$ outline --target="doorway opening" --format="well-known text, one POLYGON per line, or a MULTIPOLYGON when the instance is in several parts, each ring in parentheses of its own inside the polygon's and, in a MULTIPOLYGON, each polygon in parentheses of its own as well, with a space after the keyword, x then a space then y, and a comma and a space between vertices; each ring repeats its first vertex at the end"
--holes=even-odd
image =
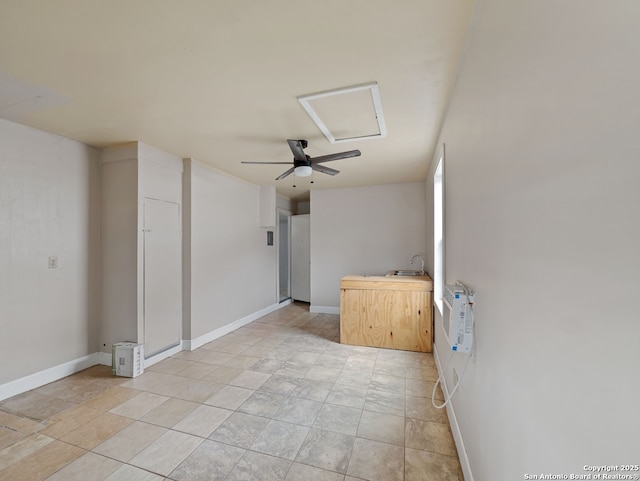
POLYGON ((281 209, 277 209, 278 227, 277 231, 278 237, 278 303, 291 299, 291 283, 290 279, 291 267, 290 253, 291 231, 291 212, 281 209))

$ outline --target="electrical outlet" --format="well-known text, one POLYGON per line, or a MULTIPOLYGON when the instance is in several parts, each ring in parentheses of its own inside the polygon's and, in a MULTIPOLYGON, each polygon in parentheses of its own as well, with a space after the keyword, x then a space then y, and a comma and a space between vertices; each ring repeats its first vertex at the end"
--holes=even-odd
POLYGON ((453 382, 453 386, 455 386, 458 384, 459 380, 458 374, 455 368, 454 368, 452 372, 453 382))
POLYGON ((58 260, 57 256, 52 256, 48 258, 48 268, 53 269, 57 269, 58 267, 58 260))

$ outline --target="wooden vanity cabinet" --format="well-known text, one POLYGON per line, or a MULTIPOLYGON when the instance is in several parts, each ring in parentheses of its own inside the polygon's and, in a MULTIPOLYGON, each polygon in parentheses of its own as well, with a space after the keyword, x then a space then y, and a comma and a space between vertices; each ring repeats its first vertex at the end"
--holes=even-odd
POLYGON ((426 352, 432 352, 432 281, 429 277, 395 278, 384 277, 346 276, 341 281, 340 332, 340 342, 346 344, 426 352))

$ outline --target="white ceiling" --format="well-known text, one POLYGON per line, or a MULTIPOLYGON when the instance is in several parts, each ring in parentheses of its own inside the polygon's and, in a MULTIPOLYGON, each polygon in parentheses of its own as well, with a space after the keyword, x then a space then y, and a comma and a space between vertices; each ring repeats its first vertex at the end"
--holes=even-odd
POLYGON ((189 157, 252 183, 276 185, 279 193, 295 200, 308 199, 308 190, 424 180, 473 14, 475 0, 275 0, 271 1, 239 0, 62 0, 2 0, 0 7, 0 116, 99 147, 137 140, 182 157, 189 157), (297 101, 298 96, 371 82, 378 83, 388 136, 331 145, 297 101), (334 177, 315 172, 311 178, 297 179, 293 189, 293 176, 274 181, 289 165, 241 165, 241 161, 291 161, 288 138, 309 140, 306 152, 311 157, 360 148, 362 156, 324 164, 342 172, 334 177))

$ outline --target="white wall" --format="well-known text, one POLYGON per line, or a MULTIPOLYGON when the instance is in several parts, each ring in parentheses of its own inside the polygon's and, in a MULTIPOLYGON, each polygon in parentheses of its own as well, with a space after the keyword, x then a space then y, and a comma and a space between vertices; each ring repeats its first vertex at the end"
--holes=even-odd
POLYGON ((299 201, 301 202, 297 202, 295 214, 299 215, 308 214, 310 213, 310 201, 299 201))
POLYGON ((0 119, 0 353, 0 385, 42 370, 80 358, 97 351, 97 325, 99 313, 99 184, 98 151, 76 142, 0 119), (48 256, 58 256, 58 269, 48 269, 48 256))
MULTIPOLYGON (((640 348, 640 316, 634 302, 638 293, 640 221, 640 145, 638 141, 640 106, 637 84, 640 73, 640 11, 636 1, 604 2, 483 0, 439 141, 446 143, 446 280, 460 280, 476 290, 477 355, 452 403, 475 481, 524 479, 525 474, 584 474, 583 465, 638 463, 640 422, 640 348)), ((444 363, 448 355, 440 331, 436 328, 436 345, 444 363)))
POLYGON ((340 307, 340 279, 348 274, 383 275, 389 270, 409 267, 411 256, 416 253, 424 254, 426 242, 425 232, 426 226, 425 187, 423 183, 406 183, 377 186, 339 189, 311 190, 311 307, 315 310, 334 312, 340 307))
POLYGON ((182 159, 140 142, 132 142, 103 149, 100 154, 101 162, 102 206, 102 254, 102 312, 100 326, 100 347, 102 351, 110 354, 112 344, 124 341, 144 343, 144 235, 142 231, 144 216, 144 198, 151 198, 182 204, 182 159))
POLYGON ((100 350, 109 354, 113 343, 127 341, 134 342, 143 341, 143 336, 138 335, 138 299, 140 294, 138 290, 138 202, 139 190, 137 148, 134 144, 132 155, 128 159, 109 160, 110 154, 120 149, 104 149, 101 153, 101 185, 102 199, 101 222, 101 270, 102 274, 101 311, 99 334, 100 350))
POLYGON ((278 194, 276 196, 276 209, 281 209, 287 211, 292 211, 293 207, 293 202, 289 199, 278 194))
POLYGON ((184 191, 190 193, 189 201, 191 208, 190 223, 191 229, 188 249, 190 253, 191 265, 188 281, 191 288, 189 311, 191 322, 190 340, 205 335, 230 323, 277 303, 276 272, 276 246, 267 246, 266 231, 271 229, 261 228, 259 222, 260 190, 259 186, 246 183, 218 172, 192 160, 185 160, 185 173, 191 176, 184 181, 191 184, 184 191))
MULTIPOLYGON (((139 292, 139 207, 144 196, 185 203, 184 229, 189 232, 188 247, 184 251, 185 266, 183 339, 192 339, 277 306, 276 271, 276 246, 267 246, 266 229, 259 227, 259 187, 225 175, 191 161, 186 161, 184 186, 180 182, 181 160, 152 147, 139 143, 98 151, 76 142, 0 119, 0 307, 0 351, 4 362, 0 363, 0 397, 7 397, 105 359, 96 354, 101 350, 108 353, 112 343, 124 339, 140 339, 139 292), (58 256, 59 269, 48 269, 48 256, 58 256), (104 286, 101 281, 101 256, 104 261, 104 286), (101 215, 101 203, 109 205, 101 215), (99 163, 101 157, 105 164, 101 170, 99 163)), ((290 200, 278 197, 275 206, 289 211, 292 207, 290 200)))

